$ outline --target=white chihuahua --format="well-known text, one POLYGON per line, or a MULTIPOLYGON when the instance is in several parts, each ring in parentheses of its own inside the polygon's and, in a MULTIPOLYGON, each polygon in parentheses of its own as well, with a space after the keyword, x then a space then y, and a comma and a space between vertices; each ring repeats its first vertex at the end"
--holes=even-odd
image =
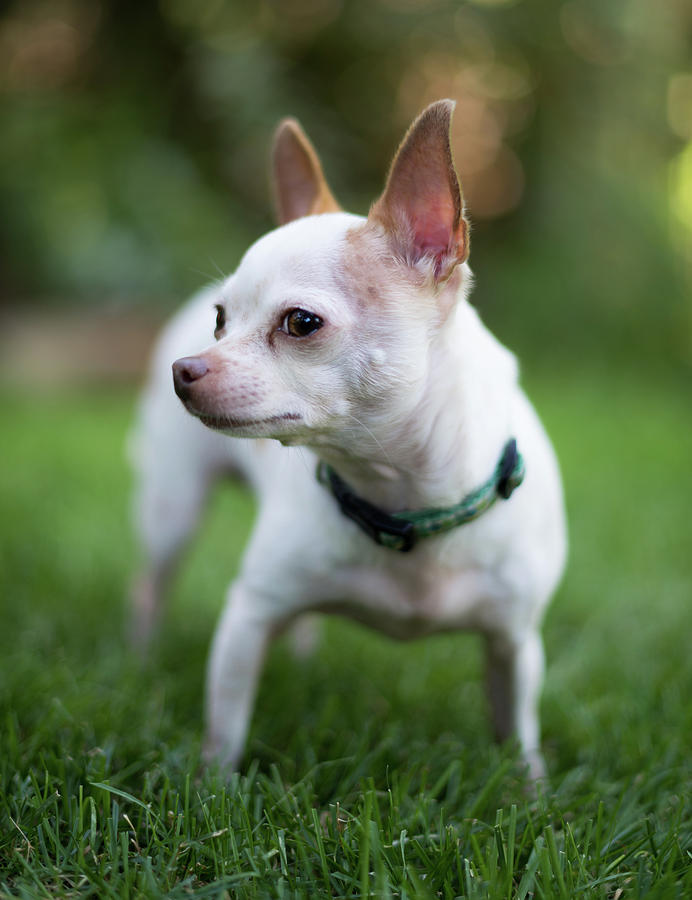
POLYGON ((451 100, 432 104, 415 120, 395 157, 384 192, 366 218, 341 212, 326 183, 318 158, 298 123, 287 118, 277 128, 273 160, 279 227, 252 245, 231 277, 193 299, 167 328, 157 349, 151 381, 143 401, 135 449, 140 479, 138 522, 149 561, 134 591, 133 628, 140 642, 147 642, 157 618, 160 596, 179 550, 192 530, 211 482, 231 469, 249 479, 261 502, 256 527, 214 638, 208 670, 206 746, 209 756, 232 768, 242 755, 263 657, 272 637, 306 610, 346 615, 400 639, 459 629, 477 629, 486 637, 489 693, 498 740, 516 735, 532 775, 541 776, 538 705, 543 669, 540 619, 565 566, 566 536, 560 477, 554 453, 534 410, 519 386, 516 358, 488 332, 469 303, 468 228, 450 144, 451 100), (176 391, 189 416, 170 390, 170 363, 176 391))

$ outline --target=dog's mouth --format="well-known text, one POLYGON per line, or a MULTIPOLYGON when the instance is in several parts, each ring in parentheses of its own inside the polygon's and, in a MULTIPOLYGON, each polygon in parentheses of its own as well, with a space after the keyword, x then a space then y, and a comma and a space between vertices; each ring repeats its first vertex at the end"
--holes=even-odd
POLYGON ((299 421, 302 417, 296 413, 285 413, 261 419, 252 420, 239 418, 230 416, 218 416, 198 415, 198 417, 203 424, 211 429, 224 431, 236 429, 256 428, 288 421, 299 421))

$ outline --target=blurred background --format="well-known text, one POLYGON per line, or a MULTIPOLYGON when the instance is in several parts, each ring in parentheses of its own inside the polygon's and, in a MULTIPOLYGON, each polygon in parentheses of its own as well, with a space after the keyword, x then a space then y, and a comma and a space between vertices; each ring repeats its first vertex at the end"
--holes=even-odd
MULTIPOLYGON (((345 208, 364 214, 384 185, 385 172, 406 126, 430 100, 451 97, 457 101, 452 138, 473 228, 471 263, 477 277, 473 301, 493 331, 521 357, 524 380, 559 452, 571 534, 569 572, 548 615, 545 632, 550 672, 544 697, 544 749, 552 772, 571 772, 565 810, 584 807, 582 784, 602 797, 605 778, 617 809, 627 787, 655 768, 671 781, 651 781, 652 800, 642 804, 642 847, 654 846, 649 818, 677 795, 692 797, 692 554, 690 553, 691 384, 692 375, 692 0, 0 0, 0 784, 12 785, 27 846, 43 846, 21 819, 26 783, 15 773, 36 765, 56 773, 51 790, 56 797, 74 789, 63 785, 113 779, 139 796, 140 780, 161 764, 179 784, 199 748, 201 696, 209 640, 229 578, 236 569, 255 509, 248 493, 228 485, 215 496, 171 595, 164 637, 147 673, 128 663, 122 640, 130 576, 138 569, 138 551, 129 516, 132 479, 124 449, 152 339, 160 325, 195 289, 233 270, 248 245, 273 225, 268 181, 269 148, 276 121, 297 115, 322 156, 328 179, 345 208)), ((311 770, 315 760, 361 759, 372 730, 386 720, 402 771, 409 768, 408 747, 449 747, 433 767, 440 775, 452 758, 486 785, 487 722, 479 641, 455 637, 403 647, 335 621, 315 658, 301 668, 279 648, 269 659, 248 753, 265 765, 278 759, 288 778, 311 770)), ((340 797, 326 773, 320 795, 340 797)), ((24 836, 6 820, 24 858, 24 836)), ((493 793, 491 813, 507 801, 493 793)))
POLYGON ((2 368, 15 377, 54 381, 75 376, 129 377, 140 373, 155 326, 195 289, 234 268, 246 246, 272 225, 267 172, 271 132, 281 115, 297 115, 318 148, 334 191, 346 208, 364 213, 381 188, 389 161, 407 125, 426 103, 445 96, 457 99, 453 144, 474 231, 471 262, 478 278, 474 301, 497 333, 530 359, 599 359, 688 368, 692 359, 692 6, 689 0, 353 0, 157 0, 24 0, 2 4, 0 16, 0 273, 2 368))

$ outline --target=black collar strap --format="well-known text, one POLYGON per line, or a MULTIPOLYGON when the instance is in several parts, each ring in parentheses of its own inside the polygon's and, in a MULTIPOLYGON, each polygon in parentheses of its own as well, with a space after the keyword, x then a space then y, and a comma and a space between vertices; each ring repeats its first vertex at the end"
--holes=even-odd
POLYGON ((497 499, 508 499, 524 479, 524 463, 515 439, 511 438, 505 446, 492 478, 451 507, 435 508, 413 511, 406 510, 389 514, 353 493, 347 485, 329 465, 322 461, 318 464, 317 475, 319 481, 330 489, 344 514, 355 522, 377 543, 390 549, 405 552, 411 550, 419 539, 440 534, 476 519, 494 504, 497 499))

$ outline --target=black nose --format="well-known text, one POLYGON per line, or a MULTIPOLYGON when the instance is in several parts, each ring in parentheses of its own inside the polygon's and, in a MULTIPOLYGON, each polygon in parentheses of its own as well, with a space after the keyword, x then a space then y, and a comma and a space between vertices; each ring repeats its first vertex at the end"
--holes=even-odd
POLYGON ((190 385, 194 382, 202 378, 209 370, 207 363, 202 357, 198 357, 193 356, 179 359, 172 364, 175 393, 182 399, 188 399, 190 392, 190 385))

